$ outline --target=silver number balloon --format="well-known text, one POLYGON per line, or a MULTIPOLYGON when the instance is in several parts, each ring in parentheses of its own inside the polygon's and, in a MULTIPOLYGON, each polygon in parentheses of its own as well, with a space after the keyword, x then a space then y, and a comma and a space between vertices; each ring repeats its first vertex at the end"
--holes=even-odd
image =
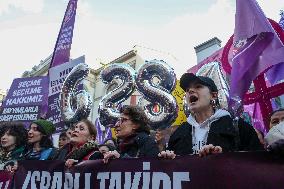
POLYGON ((152 129, 163 128, 170 126, 177 116, 178 108, 176 100, 171 93, 175 87, 176 83, 176 76, 173 69, 169 65, 163 61, 155 60, 147 61, 142 65, 138 71, 137 77, 136 84, 138 90, 143 96, 146 100, 150 102, 149 104, 144 106, 145 112, 150 121, 152 129), (158 105, 161 109, 157 112, 153 111, 154 105, 158 105))
POLYGON ((101 71, 100 76, 103 82, 107 85, 107 89, 112 86, 116 86, 108 92, 101 100, 99 104, 99 108, 98 111, 99 115, 100 123, 105 126, 113 126, 120 114, 117 108, 121 103, 131 96, 135 88, 135 78, 136 74, 134 69, 127 64, 122 64, 116 63, 118 64, 112 64, 106 67, 101 71))
POLYGON ((80 120, 88 117, 91 111, 92 102, 91 99, 90 95, 84 90, 77 90, 78 85, 86 78, 89 72, 89 69, 87 64, 81 63, 74 67, 68 75, 65 80, 62 87, 60 97, 61 111, 63 120, 69 122, 76 122, 80 121, 80 120))
POLYGON ((210 78, 214 81, 218 89, 218 97, 221 107, 222 108, 227 109, 228 107, 228 100, 229 92, 227 83, 221 69, 219 62, 211 62, 207 64, 202 66, 198 71, 196 74, 196 75, 209 77, 210 78))

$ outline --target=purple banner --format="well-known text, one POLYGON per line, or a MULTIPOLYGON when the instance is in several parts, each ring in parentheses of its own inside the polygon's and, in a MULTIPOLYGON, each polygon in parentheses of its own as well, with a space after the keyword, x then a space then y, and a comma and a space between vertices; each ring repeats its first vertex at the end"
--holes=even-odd
POLYGON ((54 50, 53 55, 50 66, 50 68, 67 62, 69 61, 71 47, 73 34, 73 31, 75 20, 77 5, 77 0, 70 0, 67 6, 67 7, 62 23, 57 39, 54 50))
POLYGON ((89 189, 93 188, 100 189, 124 189, 128 188, 137 189, 155 189, 164 188, 169 189, 208 188, 212 189, 229 188, 284 188, 284 169, 283 165, 284 161, 281 157, 275 156, 266 152, 256 152, 254 153, 240 152, 238 153, 231 153, 212 155, 202 158, 196 156, 190 156, 178 157, 174 160, 163 160, 150 158, 140 159, 135 158, 112 160, 107 164, 102 163, 103 160, 85 161, 70 169, 64 168, 64 162, 58 161, 23 161, 19 163, 19 168, 15 175, 15 188, 20 188, 24 189, 33 188, 82 188, 89 189))
POLYGON ((18 78, 14 80, 11 86, 7 96, 2 105, 0 112, 0 121, 20 121, 24 122, 28 124, 32 121, 37 119, 41 117, 45 117, 47 110, 48 88, 48 76, 40 76, 38 77, 22 78, 18 78))
POLYGON ((0 189, 9 189, 11 185, 12 181, 12 175, 5 171, 0 171, 0 189))

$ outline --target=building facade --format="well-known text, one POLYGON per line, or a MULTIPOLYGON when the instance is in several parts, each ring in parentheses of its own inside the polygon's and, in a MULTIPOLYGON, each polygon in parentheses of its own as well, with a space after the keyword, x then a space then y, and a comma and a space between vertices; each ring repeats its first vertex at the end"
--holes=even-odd
POLYGON ((215 37, 211 39, 194 47, 197 57, 197 63, 200 63, 207 58, 211 56, 217 51, 220 50, 221 46, 221 40, 216 37, 215 37))

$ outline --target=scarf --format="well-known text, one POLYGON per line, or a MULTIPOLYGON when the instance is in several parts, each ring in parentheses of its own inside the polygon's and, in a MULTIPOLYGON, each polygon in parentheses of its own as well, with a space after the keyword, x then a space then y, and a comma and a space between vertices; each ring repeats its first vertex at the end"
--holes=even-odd
POLYGON ((66 144, 66 147, 69 153, 66 155, 65 160, 69 159, 82 160, 83 160, 84 157, 88 155, 93 151, 98 151, 98 146, 96 142, 92 140, 91 140, 78 147, 77 146, 74 150, 74 145, 70 144, 71 143, 66 144))
POLYGON ((8 161, 17 159, 21 159, 22 155, 23 155, 24 147, 20 147, 13 149, 14 150, 8 152, 6 151, 2 148, 0 150, 0 163, 2 163, 8 161))

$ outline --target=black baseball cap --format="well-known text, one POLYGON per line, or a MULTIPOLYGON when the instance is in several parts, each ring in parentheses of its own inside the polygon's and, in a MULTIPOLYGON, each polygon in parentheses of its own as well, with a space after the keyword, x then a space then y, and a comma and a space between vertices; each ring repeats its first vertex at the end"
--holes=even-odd
POLYGON ((211 78, 202 76, 196 76, 195 74, 191 73, 185 73, 181 76, 180 81, 180 86, 185 92, 188 87, 189 87, 191 83, 196 82, 208 87, 212 92, 218 92, 217 86, 216 86, 214 81, 211 78))

